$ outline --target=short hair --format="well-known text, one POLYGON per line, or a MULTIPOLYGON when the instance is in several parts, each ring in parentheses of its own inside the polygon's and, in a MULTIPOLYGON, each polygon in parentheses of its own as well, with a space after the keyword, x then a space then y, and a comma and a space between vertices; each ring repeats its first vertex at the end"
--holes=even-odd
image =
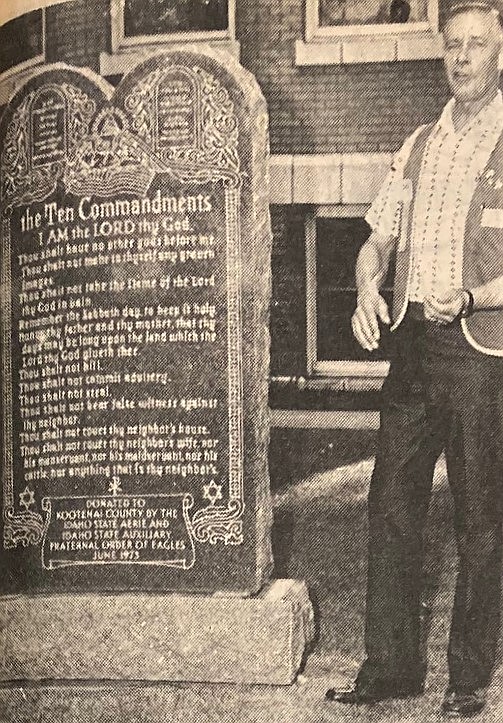
POLYGON ((443 31, 449 20, 459 14, 473 10, 493 15, 493 16, 497 17, 500 27, 503 28, 503 8, 497 0, 453 0, 449 7, 446 19, 441 30, 443 31))

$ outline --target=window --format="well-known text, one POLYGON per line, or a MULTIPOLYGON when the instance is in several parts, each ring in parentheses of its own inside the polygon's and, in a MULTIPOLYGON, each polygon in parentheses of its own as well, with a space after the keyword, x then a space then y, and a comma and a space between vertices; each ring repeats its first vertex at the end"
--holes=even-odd
POLYGON ((44 62, 44 10, 36 10, 25 14, 8 22, 0 28, 0 73, 6 73, 13 70, 18 71, 37 63, 44 62))
POLYGON ((438 0, 306 0, 306 41, 296 41, 296 61, 298 65, 340 64, 438 58, 442 56, 442 43, 438 28, 438 0))
POLYGON ((369 31, 373 34, 383 32, 396 32, 424 30, 428 30, 428 0, 318 0, 313 9, 318 13, 310 29, 312 36, 330 36, 336 34, 359 34, 369 31))
POLYGON ((204 31, 226 31, 228 27, 228 5, 227 0, 125 0, 124 15, 124 23, 125 37, 131 37, 179 32, 204 31))
POLYGON ((234 16, 235 0, 112 0, 112 43, 114 53, 121 47, 164 42, 188 42, 201 40, 208 41, 221 41, 234 39, 234 16))
MULTIPOLYGON (((368 237, 370 230, 364 219, 367 206, 320 207, 307 219, 306 232, 307 251, 306 256, 307 275, 308 373, 314 375, 380 378, 386 375, 388 367, 386 360, 387 352, 387 334, 383 333, 381 348, 376 352, 368 353, 359 346, 352 334, 351 319, 356 303, 355 266, 359 249, 368 237)), ((393 270, 391 268, 383 288, 383 294, 390 303, 393 270)))

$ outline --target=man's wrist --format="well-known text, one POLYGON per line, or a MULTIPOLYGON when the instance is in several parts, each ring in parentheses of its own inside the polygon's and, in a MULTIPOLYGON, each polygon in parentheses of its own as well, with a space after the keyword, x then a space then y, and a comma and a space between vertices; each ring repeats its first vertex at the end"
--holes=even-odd
POLYGON ((375 297, 379 295, 380 292, 377 284, 374 280, 370 280, 360 285, 357 289, 357 300, 360 300, 362 297, 367 296, 375 297))

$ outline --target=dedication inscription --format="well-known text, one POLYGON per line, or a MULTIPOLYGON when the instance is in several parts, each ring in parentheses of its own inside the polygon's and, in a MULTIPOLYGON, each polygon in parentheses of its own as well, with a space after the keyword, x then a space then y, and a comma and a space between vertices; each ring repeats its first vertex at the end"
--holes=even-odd
POLYGON ((0 125, 2 321, 3 461, 2 557, 7 569, 17 571, 2 581, 3 591, 57 589, 258 590, 269 572, 269 510, 267 465, 267 321, 270 239, 267 210, 265 107, 261 95, 247 73, 239 80, 211 54, 181 50, 148 60, 128 75, 114 92, 100 77, 63 66, 50 67, 30 80, 9 104, 0 125))

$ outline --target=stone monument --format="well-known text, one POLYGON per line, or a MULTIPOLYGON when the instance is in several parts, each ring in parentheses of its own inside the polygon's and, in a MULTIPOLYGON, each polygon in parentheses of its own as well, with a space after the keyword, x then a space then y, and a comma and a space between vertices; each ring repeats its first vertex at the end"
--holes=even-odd
POLYGON ((9 103, 0 123, 1 276, 2 489, 0 615, 3 639, 0 679, 133 679, 289 683, 294 678, 311 631, 312 613, 304 584, 292 581, 269 581, 271 508, 267 462, 268 307, 270 295, 270 237, 267 176, 268 147, 266 106, 254 78, 229 57, 206 49, 182 48, 146 59, 114 88, 92 72, 57 64, 35 73, 9 103))

